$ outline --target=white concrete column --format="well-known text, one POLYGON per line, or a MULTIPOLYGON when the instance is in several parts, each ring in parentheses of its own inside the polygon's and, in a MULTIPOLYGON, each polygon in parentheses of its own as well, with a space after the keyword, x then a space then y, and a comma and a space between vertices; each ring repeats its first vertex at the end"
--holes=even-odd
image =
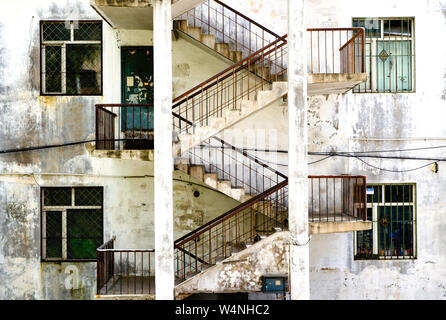
POLYGON ((289 0, 288 33, 288 105, 289 127, 289 172, 289 215, 290 247, 290 280, 291 300, 310 300, 309 269, 309 235, 308 212, 308 175, 307 154, 308 144, 307 121, 307 100, 306 37, 306 30, 304 18, 304 6, 305 0, 289 0))
POLYGON ((153 20, 154 28, 153 36, 154 44, 154 143, 155 150, 154 155, 154 180, 155 260, 155 284, 157 300, 174 300, 174 252, 173 247, 174 243, 173 224, 173 190, 172 177, 173 167, 172 142, 172 51, 171 28, 172 24, 171 15, 171 0, 154 0, 153 20))

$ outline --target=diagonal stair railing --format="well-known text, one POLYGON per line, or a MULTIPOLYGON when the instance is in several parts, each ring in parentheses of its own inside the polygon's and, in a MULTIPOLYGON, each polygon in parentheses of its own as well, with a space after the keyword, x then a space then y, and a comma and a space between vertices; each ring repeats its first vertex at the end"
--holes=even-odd
MULTIPOLYGON (((216 46, 226 46, 228 57, 235 61, 240 60, 263 48, 281 37, 277 34, 248 17, 218 0, 207 0, 177 17, 174 20, 180 22, 184 21, 190 28, 199 29, 197 35, 204 34, 204 37, 210 37, 215 39, 216 46)), ((182 26, 179 26, 180 31, 182 26)))
MULTIPOLYGON (((224 260, 233 254, 247 248, 259 240, 279 230, 286 230, 288 226, 288 178, 278 184, 246 201, 229 211, 176 240, 174 244, 175 272, 178 283, 224 260)), ((367 221, 366 176, 346 176, 308 176, 308 183, 309 223, 317 223, 367 221)))
POLYGON ((211 125, 211 118, 221 118, 227 116, 228 110, 240 110, 242 101, 256 100, 257 96, 257 92, 266 88, 270 88, 271 82, 284 80, 286 77, 286 68, 282 62, 285 60, 287 52, 286 34, 260 50, 255 52, 243 60, 238 62, 177 97, 173 101, 174 129, 178 134, 185 133, 190 133, 194 127, 211 125))

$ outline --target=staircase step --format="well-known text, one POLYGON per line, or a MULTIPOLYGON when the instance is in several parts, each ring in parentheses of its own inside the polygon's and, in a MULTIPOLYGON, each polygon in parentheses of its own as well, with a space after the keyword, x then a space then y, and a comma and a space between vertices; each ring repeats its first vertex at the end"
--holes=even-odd
POLYGON ((191 176, 201 181, 204 181, 204 177, 205 169, 203 165, 193 165, 189 167, 190 176, 191 176))
POLYGON ((232 192, 231 181, 225 180, 221 181, 218 181, 217 184, 217 190, 229 196, 233 195, 231 194, 232 192))
POLYGON ((241 202, 245 202, 253 198, 255 196, 250 194, 245 194, 242 199, 241 202))
POLYGON ((173 24, 174 28, 175 28, 186 33, 187 33, 188 28, 188 24, 187 20, 174 20, 173 24))
POLYGON ((230 51, 229 54, 231 60, 235 62, 238 62, 242 60, 243 59, 243 55, 242 51, 230 51))
POLYGON ((201 34, 201 36, 200 41, 205 45, 211 48, 215 48, 216 39, 215 41, 215 35, 209 34, 201 34))
POLYGON ((258 105, 257 101, 251 100, 242 100, 241 103, 241 109, 242 117, 244 117, 250 114, 258 109, 258 105))
POLYGON ((186 33, 192 37, 193 38, 201 42, 201 37, 202 33, 201 33, 202 31, 200 27, 188 27, 186 33))
POLYGON ((230 44, 224 43, 216 43, 215 46, 215 51, 216 51, 221 54, 225 56, 226 57, 230 58, 229 45, 230 44))
POLYGON ((209 126, 214 129, 219 130, 222 128, 225 128, 226 124, 226 119, 222 117, 215 117, 215 116, 209 118, 209 126))
POLYGON ((187 174, 189 174, 189 159, 184 158, 180 158, 175 160, 175 167, 176 169, 181 171, 187 174))
POLYGON ((217 189, 218 177, 217 173, 205 173, 204 176, 204 183, 205 183, 215 189, 217 189))
POLYGON ((225 111, 224 109, 224 114, 226 122, 228 125, 240 120, 240 119, 242 115, 241 110, 233 109, 226 109, 225 111))
POLYGON ((243 188, 232 188, 231 193, 232 198, 241 202, 242 201, 245 194, 245 189, 243 188))

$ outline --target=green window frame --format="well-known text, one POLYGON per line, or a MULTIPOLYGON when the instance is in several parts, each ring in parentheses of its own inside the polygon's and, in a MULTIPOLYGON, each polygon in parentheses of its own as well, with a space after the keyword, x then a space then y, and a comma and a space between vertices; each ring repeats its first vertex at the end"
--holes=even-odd
POLYGON ((415 92, 415 19, 411 17, 391 18, 353 18, 352 23, 353 27, 364 27, 366 31, 365 58, 366 71, 368 78, 366 82, 356 86, 353 90, 354 93, 392 93, 415 92))
POLYGON ((40 89, 41 95, 102 95, 102 62, 103 58, 102 45, 102 21, 93 20, 83 21, 51 21, 40 21, 41 67, 41 82, 40 89))
POLYGON ((41 187, 41 230, 42 242, 41 240, 42 261, 96 261, 96 250, 103 242, 103 187, 41 187))
POLYGON ((367 220, 372 221, 372 230, 360 231, 356 232, 354 238, 354 260, 382 259, 416 259, 416 226, 417 222, 416 215, 416 183, 405 183, 403 184, 369 184, 367 187, 367 220))

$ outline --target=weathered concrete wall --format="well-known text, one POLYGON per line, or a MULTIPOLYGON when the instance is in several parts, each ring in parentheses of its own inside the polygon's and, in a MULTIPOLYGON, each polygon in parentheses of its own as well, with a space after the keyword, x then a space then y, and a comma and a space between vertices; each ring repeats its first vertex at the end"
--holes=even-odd
MULTIPOLYGON (((309 151, 354 151, 398 149, 443 145, 445 141, 446 44, 438 40, 433 50, 432 33, 443 36, 446 32, 446 1, 426 1, 380 0, 368 3, 351 0, 307 0, 309 27, 351 27, 351 17, 415 17, 416 39, 416 92, 404 94, 349 94, 312 97, 308 103, 309 151)), ((38 183, 42 185, 106 185, 105 211, 109 229, 104 233, 106 238, 116 233, 120 247, 120 234, 129 235, 128 228, 120 223, 130 216, 129 224, 150 223, 150 178, 123 179, 122 175, 137 176, 151 175, 150 161, 134 165, 140 161, 92 158, 84 145, 59 149, 52 149, 0 156, 0 215, 0 297, 36 299, 90 297, 95 288, 88 287, 95 280, 91 264, 79 265, 84 280, 75 293, 65 292, 65 264, 40 264, 40 211, 38 183), (4 173, 32 173, 63 173, 59 176, 5 176, 4 173), (120 197, 123 185, 128 194, 135 193, 137 197, 120 197), (51 281, 59 284, 53 291, 51 281), (83 178, 72 174, 87 174, 83 178), (118 175, 119 179, 105 176, 118 175)), ((119 45, 148 45, 152 43, 150 31, 121 31, 120 36, 104 22, 104 93, 104 97, 39 97, 39 40, 38 27, 40 19, 100 19, 86 1, 39 1, 35 8, 24 0, 1 4, 0 22, 0 150, 19 147, 76 141, 93 138, 94 128, 93 104, 102 102, 120 102, 120 70, 119 45)), ((313 235, 310 243, 311 299, 444 299, 446 295, 446 246, 441 236, 446 227, 445 202, 442 196, 446 191, 443 164, 439 162, 439 173, 434 173, 428 168, 406 173, 393 173, 376 170, 355 159, 332 158, 310 166, 310 174, 366 174, 369 182, 383 183, 400 182, 415 182, 417 186, 417 259, 406 261, 353 261, 353 234, 313 235)), ((199 55, 188 43, 173 42, 174 97, 192 84, 208 78, 223 68, 213 58, 204 56, 197 60, 189 59, 187 55, 199 55), (188 54, 181 57, 182 48, 188 54)), ((243 1, 227 0, 228 4, 279 34, 286 34, 286 0, 257 0, 243 1)), ((277 150, 288 150, 287 107, 278 103, 259 112, 237 126, 239 130, 259 129, 276 135, 277 150)), ((188 200, 179 203, 176 224, 189 226, 181 232, 187 232, 197 223, 198 211, 208 205, 215 210, 208 215, 216 214, 215 199, 220 198, 222 210, 233 205, 217 194, 207 201, 209 189, 202 189, 200 199, 192 198, 193 189, 198 186, 178 182, 174 195, 188 200)), ((415 168, 427 162, 367 159, 375 166, 396 170, 415 168)), ((419 152, 405 152, 400 155, 444 157, 442 149, 419 152)), ((145 241, 137 244, 145 247, 150 241, 150 232, 141 226, 138 231, 145 241)), ((276 163, 287 164, 287 155, 274 155, 276 163)), ((276 166, 280 170, 286 173, 286 166, 276 166)), ((262 159, 269 156, 265 153, 257 153, 262 159)), ((321 159, 310 155, 309 161, 321 159)))
MULTIPOLYGON (((321 152, 340 151, 395 150, 445 145, 446 139, 445 117, 446 67, 444 57, 446 53, 446 44, 439 43, 432 47, 432 29, 437 34, 446 34, 446 3, 442 1, 384 1, 372 2, 307 0, 308 27, 349 27, 353 17, 415 17, 416 93, 391 94, 387 93, 331 95, 310 97, 308 104, 309 151, 321 152)), ((406 261, 353 261, 353 233, 325 235, 313 235, 310 244, 311 274, 311 299, 445 299, 446 252, 442 234, 446 230, 445 201, 441 196, 445 191, 445 175, 439 162, 439 173, 432 172, 429 167, 407 173, 394 173, 375 169, 354 158, 333 157, 309 167, 309 174, 353 174, 366 175, 368 183, 417 183, 417 259, 406 261)), ((248 147, 262 148, 261 140, 267 141, 268 135, 276 135, 277 150, 288 150, 287 109, 284 104, 277 103, 238 124, 237 134, 252 136, 252 130, 256 131, 259 138, 249 140, 248 147)), ((282 14, 275 16, 286 0, 262 1, 227 1, 230 5, 280 34, 285 32, 282 14)), ((363 159, 374 166, 394 170, 412 169, 430 162, 426 161, 363 159)), ((258 157, 271 161, 273 166, 286 174, 287 155, 257 152, 258 157), (276 162, 286 166, 275 166, 276 162)), ((398 156, 444 158, 444 149, 391 153, 398 156)), ((317 156, 309 156, 309 162, 321 159, 317 156)))
MULTIPOLYGON (((153 157, 142 156, 142 160, 129 160, 100 158, 91 154, 91 145, 80 145, 69 147, 0 155, 0 271, 0 299, 91 299, 95 292, 96 263, 41 263, 40 242, 40 186, 104 186, 104 239, 117 235, 116 247, 132 247, 149 248, 153 246, 153 157), (77 285, 65 285, 74 276, 69 273, 71 266, 76 266, 79 278, 77 285), (37 175, 27 177, 24 173, 37 175)), ((153 45, 153 32, 149 30, 112 30, 104 21, 103 26, 103 96, 97 97, 40 97, 40 52, 39 21, 46 19, 101 19, 89 5, 89 0, 67 1, 45 0, 31 5, 27 0, 1 4, 0 19, 0 150, 64 143, 94 139, 94 103, 119 103, 121 92, 120 47, 130 45, 153 45)), ((181 236, 236 205, 236 201, 179 172, 174 172, 175 237, 181 236), (198 198, 193 196, 194 191, 201 192, 198 198)), ((184 41, 174 41, 173 51, 174 61, 174 92, 180 93, 194 84, 200 82, 226 67, 221 61, 211 58, 184 41)))
POLYGON ((247 249, 232 255, 232 256, 201 273, 183 282, 175 288, 175 296, 179 297, 190 294, 199 293, 225 293, 248 292, 259 292, 262 288, 262 276, 267 274, 286 275, 289 269, 289 232, 278 232, 263 240, 256 243, 247 249))

